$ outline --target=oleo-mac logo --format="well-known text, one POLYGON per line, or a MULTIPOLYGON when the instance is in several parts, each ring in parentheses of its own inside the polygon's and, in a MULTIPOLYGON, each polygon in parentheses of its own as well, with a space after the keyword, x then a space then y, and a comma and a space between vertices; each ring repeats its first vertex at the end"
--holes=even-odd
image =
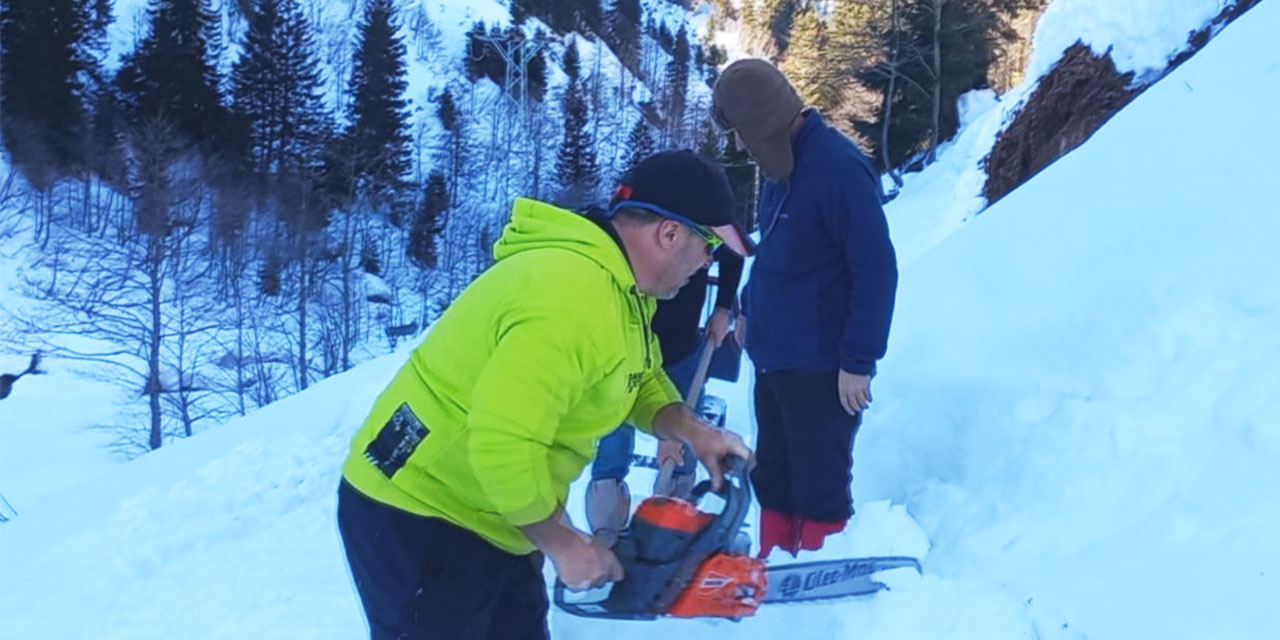
POLYGON ((791 598, 797 595, 849 581, 865 576, 873 572, 874 568, 869 563, 850 562, 839 568, 828 568, 818 567, 801 574, 791 574, 784 577, 781 586, 782 593, 785 598, 791 598))

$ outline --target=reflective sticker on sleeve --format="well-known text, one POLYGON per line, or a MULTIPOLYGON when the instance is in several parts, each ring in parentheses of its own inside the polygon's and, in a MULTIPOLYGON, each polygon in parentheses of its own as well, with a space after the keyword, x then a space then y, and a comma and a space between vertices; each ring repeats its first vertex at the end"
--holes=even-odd
POLYGON ((378 435, 366 448, 365 455, 371 461, 389 478, 402 468, 412 454, 430 432, 414 414, 408 404, 402 404, 380 430, 378 435))

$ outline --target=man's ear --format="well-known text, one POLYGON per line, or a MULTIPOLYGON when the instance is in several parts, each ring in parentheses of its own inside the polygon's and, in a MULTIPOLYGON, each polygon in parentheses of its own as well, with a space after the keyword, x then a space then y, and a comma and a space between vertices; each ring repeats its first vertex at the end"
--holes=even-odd
POLYGON ((669 249, 677 245, 680 239, 680 231, 681 223, 667 219, 662 219, 657 226, 657 238, 659 246, 664 249, 669 249))

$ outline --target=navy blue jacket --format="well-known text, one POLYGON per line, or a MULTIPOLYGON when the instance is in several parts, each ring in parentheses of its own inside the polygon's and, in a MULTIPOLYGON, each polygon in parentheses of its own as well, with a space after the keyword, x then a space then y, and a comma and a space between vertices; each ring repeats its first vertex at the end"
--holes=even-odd
POLYGON ((748 318, 747 350, 756 367, 765 370, 819 371, 841 369, 855 374, 874 375, 876 362, 885 355, 897 284, 896 258, 883 209, 879 177, 854 143, 825 122, 817 111, 810 110, 792 140, 795 165, 789 181, 766 180, 759 201, 760 242, 743 297, 743 307, 748 318))

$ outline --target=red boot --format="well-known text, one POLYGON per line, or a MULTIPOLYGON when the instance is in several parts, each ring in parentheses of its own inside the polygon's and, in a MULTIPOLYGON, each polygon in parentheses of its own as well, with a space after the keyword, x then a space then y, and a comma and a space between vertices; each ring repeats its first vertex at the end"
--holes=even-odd
POLYGON ((793 515, 762 508, 760 522, 760 551, 757 557, 761 559, 767 558, 774 547, 779 547, 795 556, 797 552, 798 533, 793 515))
POLYGON ((822 548, 826 537, 844 531, 848 521, 830 522, 806 519, 798 519, 796 524, 799 531, 798 538, 799 548, 805 550, 817 550, 822 548))

